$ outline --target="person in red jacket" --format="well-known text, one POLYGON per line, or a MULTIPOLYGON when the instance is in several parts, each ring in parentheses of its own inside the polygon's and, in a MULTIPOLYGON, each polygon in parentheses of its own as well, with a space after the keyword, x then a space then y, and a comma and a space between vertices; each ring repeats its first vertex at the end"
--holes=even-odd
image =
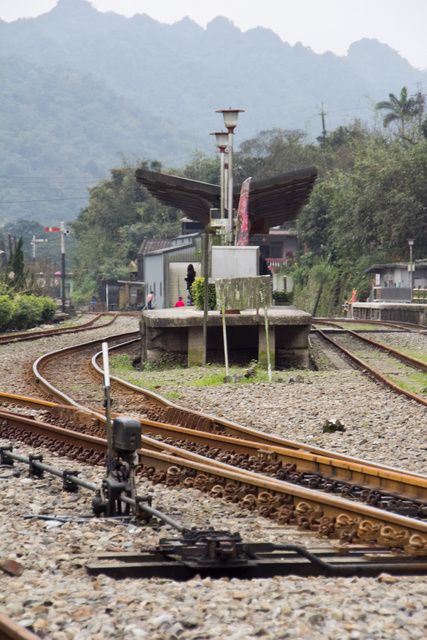
POLYGON ((175 304, 175 307, 184 307, 185 305, 185 303, 183 301, 182 296, 179 296, 178 300, 175 304))

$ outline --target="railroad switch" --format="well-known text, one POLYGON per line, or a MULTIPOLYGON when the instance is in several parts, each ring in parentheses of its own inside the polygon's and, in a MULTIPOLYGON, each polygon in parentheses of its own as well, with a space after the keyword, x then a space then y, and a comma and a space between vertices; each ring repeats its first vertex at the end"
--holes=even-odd
POLYGON ((70 493, 74 493, 78 492, 78 486, 72 479, 72 477, 76 477, 79 475, 79 471, 75 471, 63 470, 63 490, 70 493))
POLYGON ((223 531, 193 529, 184 532, 181 538, 161 538, 155 548, 143 550, 139 553, 114 553, 98 554, 94 561, 86 563, 86 570, 91 575, 104 574, 117 579, 128 578, 144 578, 161 577, 176 580, 188 580, 198 575, 202 577, 251 579, 290 575, 311 576, 377 576, 384 572, 399 575, 427 575, 427 559, 403 557, 384 550, 361 546, 343 557, 342 551, 328 550, 323 549, 313 552, 297 545, 276 545, 272 543, 244 543, 239 533, 223 531))
POLYGON ((113 477, 103 479, 100 495, 93 499, 92 504, 95 515, 99 515, 103 514, 107 517, 114 517, 129 514, 129 506, 127 504, 123 512, 121 498, 123 494, 130 497, 130 491, 125 482, 120 482, 113 477))
POLYGON ((10 445, 8 446, 0 447, 0 465, 3 466, 8 466, 13 467, 14 463, 13 459, 6 455, 5 456, 5 452, 11 452, 13 451, 13 447, 14 446, 10 445))
POLYGON ((172 538, 164 538, 160 540, 155 550, 156 552, 166 556, 176 556, 189 566, 205 566, 221 564, 225 562, 235 565, 247 564, 248 560, 247 555, 244 553, 243 542, 239 533, 232 533, 225 531, 216 531, 212 529, 204 530, 199 530, 193 529, 184 533, 183 538, 179 540, 172 538))
POLYGON ((151 498, 136 496, 135 470, 139 462, 137 451, 141 446, 141 424, 139 420, 132 418, 120 416, 115 418, 113 422, 113 446, 116 456, 113 461, 112 466, 109 470, 108 477, 103 480, 100 492, 92 501, 93 510, 96 515, 104 514, 107 518, 123 515, 129 515, 131 505, 138 520, 148 520, 150 516, 144 510, 142 505, 144 501, 151 507, 151 498), (123 501, 124 496, 134 501, 132 506, 129 501, 123 501))
POLYGON ((29 455, 29 472, 30 476, 40 478, 42 478, 44 474, 44 470, 39 465, 33 464, 36 462, 42 463, 43 461, 43 456, 41 455, 29 455))

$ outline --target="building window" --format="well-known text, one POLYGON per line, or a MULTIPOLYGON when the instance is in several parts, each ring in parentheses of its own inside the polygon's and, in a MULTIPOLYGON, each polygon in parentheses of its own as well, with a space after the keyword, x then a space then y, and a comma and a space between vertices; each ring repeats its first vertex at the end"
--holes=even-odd
POLYGON ((270 247, 270 257, 273 258, 282 258, 283 256, 283 248, 282 244, 279 244, 275 243, 277 244, 272 244, 270 247))

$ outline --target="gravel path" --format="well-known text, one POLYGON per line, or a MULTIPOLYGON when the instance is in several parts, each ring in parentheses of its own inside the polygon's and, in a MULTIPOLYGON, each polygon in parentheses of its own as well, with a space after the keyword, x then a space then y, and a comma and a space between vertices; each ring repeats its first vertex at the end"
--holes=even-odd
MULTIPOLYGON (((0 610, 48 640, 103 640, 107 638, 144 638, 152 640, 201 640, 220 637, 229 640, 296 638, 300 639, 367 640, 376 639, 427 640, 427 586, 424 578, 396 578, 384 574, 379 578, 302 579, 297 576, 252 581, 196 579, 183 584, 163 579, 115 581, 104 576, 93 579, 84 572, 84 559, 97 552, 132 550, 153 545, 160 537, 174 535, 167 525, 157 530, 108 523, 97 520, 83 521, 78 517, 91 514, 91 494, 81 489, 78 494, 63 494, 58 478, 29 479, 25 470, 19 478, 0 478, 0 553, 19 561, 25 569, 20 577, 0 572, 0 610), (39 516, 43 514, 69 515, 71 521, 56 527, 39 516)), ((412 401, 397 397, 353 370, 314 372, 282 372, 273 384, 233 384, 199 388, 187 384, 200 373, 183 370, 178 372, 179 396, 175 401, 267 431, 354 455, 424 472, 426 467, 426 409, 412 401), (346 432, 338 434, 322 434, 323 421, 334 417, 345 422, 346 432)), ((139 494, 153 494, 153 506, 167 512, 181 524, 239 531, 247 541, 297 542, 312 548, 320 544, 313 534, 301 534, 223 502, 213 501, 194 490, 169 490, 141 481, 139 494)), ((0 348, 1 388, 11 393, 30 393, 21 373, 40 354, 82 339, 68 336, 0 348)), ((103 471, 61 459, 46 451, 43 460, 59 468, 79 469, 81 477, 100 483, 103 471)), ((149 373, 160 394, 173 386, 173 372, 149 373)), ((128 318, 108 328, 103 335, 135 328, 138 319, 128 318)), ((14 449, 27 455, 31 450, 17 442, 14 449)), ((425 336, 414 336, 421 346, 425 336)), ((0 468, 0 476, 9 474, 0 468)))

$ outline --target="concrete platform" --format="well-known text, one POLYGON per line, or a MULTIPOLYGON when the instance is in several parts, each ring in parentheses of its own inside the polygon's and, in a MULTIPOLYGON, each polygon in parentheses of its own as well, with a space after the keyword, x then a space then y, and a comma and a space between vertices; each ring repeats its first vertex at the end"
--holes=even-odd
POLYGON ((425 325, 426 321, 427 304, 413 303, 385 302, 361 302, 351 303, 348 317, 360 320, 378 320, 398 322, 407 322, 416 324, 425 325))
MULTIPOLYGON (((193 307, 143 311, 141 318, 141 361, 155 362, 170 354, 180 355, 186 358, 188 366, 203 365, 203 312, 193 307)), ((312 318, 310 314, 290 307, 270 307, 267 312, 269 336, 269 348, 272 368, 309 368, 308 338, 312 318)), ((257 314, 256 310, 248 310, 226 315, 227 341, 230 364, 248 362, 255 359, 267 368, 267 345, 264 312, 261 308, 257 314)), ((207 342, 208 362, 224 362, 222 317, 219 311, 210 311, 208 315, 208 338, 207 342)))

